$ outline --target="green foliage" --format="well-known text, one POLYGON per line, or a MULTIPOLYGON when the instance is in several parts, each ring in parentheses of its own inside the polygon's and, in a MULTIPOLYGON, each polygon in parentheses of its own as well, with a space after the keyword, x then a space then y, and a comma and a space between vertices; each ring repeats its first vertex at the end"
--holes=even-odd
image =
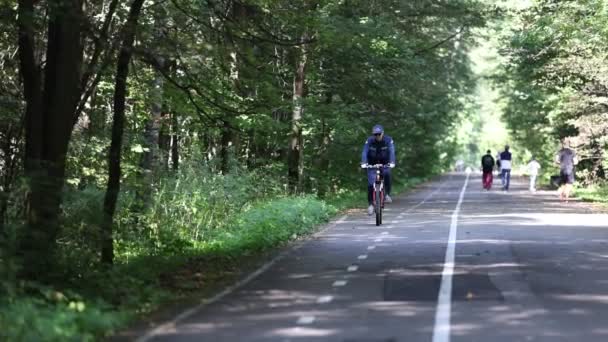
POLYGON ((608 204, 608 183, 604 182, 604 183, 595 184, 591 186, 585 187, 577 187, 575 190, 575 195, 585 201, 601 203, 608 204))
POLYGON ((579 171, 588 170, 581 174, 583 183, 589 184, 605 178, 604 166, 608 131, 606 108, 606 90, 608 86, 605 61, 608 51, 606 36, 606 23, 608 19, 605 1, 563 1, 539 0, 518 11, 512 12, 503 31, 503 66, 496 78, 506 100, 504 116, 513 136, 521 146, 539 157, 544 165, 550 165, 560 141, 567 140, 577 152, 580 160, 584 160, 579 166, 579 171))
POLYGON ((156 186, 150 207, 144 212, 135 212, 131 210, 137 201, 136 197, 128 193, 122 198, 117 216, 118 225, 116 238, 118 254, 149 253, 161 255, 175 255, 192 246, 194 242, 207 240, 208 236, 224 230, 231 224, 233 217, 253 204, 280 193, 283 188, 280 177, 276 177, 271 166, 250 172, 240 168, 234 168, 231 173, 224 175, 214 173, 209 166, 185 165, 171 177, 162 178, 156 186))
POLYGON ((3 328, 0 332, 0 340, 9 341, 96 341, 121 324, 122 318, 105 306, 85 302, 81 299, 69 298, 63 293, 47 289, 42 291, 40 297, 11 297, 3 299, 0 308, 0 324, 3 328))

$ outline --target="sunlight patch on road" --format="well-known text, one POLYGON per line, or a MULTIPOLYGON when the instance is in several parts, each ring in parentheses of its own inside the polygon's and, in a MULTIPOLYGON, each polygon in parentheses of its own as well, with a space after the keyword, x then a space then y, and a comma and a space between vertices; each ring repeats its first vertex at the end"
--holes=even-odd
POLYGON ((551 297, 561 300, 571 301, 586 302, 595 303, 608 304, 608 295, 588 294, 574 294, 570 295, 555 295, 551 297))
POLYGON ((589 227, 604 227, 608 228, 608 214, 580 214, 558 213, 514 213, 510 214, 478 215, 461 215, 461 220, 465 224, 469 225, 476 224, 507 224, 515 226, 573 226, 578 227, 582 226, 589 227))
POLYGON ((292 328, 278 329, 271 332, 270 335, 275 336, 294 337, 324 337, 338 334, 338 331, 334 329, 319 329, 304 327, 294 327, 292 328))

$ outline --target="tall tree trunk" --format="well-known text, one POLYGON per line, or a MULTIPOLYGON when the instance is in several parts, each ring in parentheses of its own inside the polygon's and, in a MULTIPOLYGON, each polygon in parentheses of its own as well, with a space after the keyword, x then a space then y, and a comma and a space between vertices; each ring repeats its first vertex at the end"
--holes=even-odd
POLYGON ((48 0, 48 24, 46 56, 43 78, 39 72, 39 65, 35 57, 34 0, 20 0, 18 12, 20 71, 23 81, 26 104, 25 128, 26 146, 24 166, 25 176, 30 188, 27 201, 26 226, 17 249, 23 263, 22 276, 26 278, 38 278, 42 275, 51 274, 54 266, 54 255, 59 228, 58 222, 62 188, 64 183, 66 155, 75 119, 75 114, 80 94, 80 83, 83 55, 82 37, 81 37, 83 17, 81 0, 48 0))
POLYGON ((171 114, 171 151, 172 169, 176 172, 179 168, 179 129, 177 115, 174 111, 171 114))
MULTIPOLYGON (((330 162, 329 155, 329 148, 331 141, 331 127, 329 127, 325 113, 323 113, 321 119, 321 145, 319 151, 319 168, 320 172, 318 193, 319 197, 323 198, 326 194, 331 183, 329 179, 329 174, 328 174, 330 162)), ((329 92, 326 99, 326 105, 331 105, 332 96, 329 92)))
MULTIPOLYGON (((296 60, 296 68, 293 83, 293 107, 291 121, 291 130, 288 154, 288 178, 291 192, 297 192, 301 190, 303 175, 303 153, 302 118, 304 110, 303 103, 305 92, 305 76, 308 54, 307 45, 302 45, 296 60)), ((305 41, 306 35, 303 36, 305 41)))
POLYGON ((228 122, 225 120, 221 129, 221 144, 220 148, 221 170, 224 175, 229 173, 230 169, 231 149, 233 141, 233 133, 231 128, 228 122))
POLYGON ((129 11, 128 18, 123 31, 122 43, 117 63, 117 69, 115 78, 114 107, 112 133, 112 139, 109 154, 108 167, 109 165, 109 175, 106 192, 104 200, 104 215, 102 225, 102 232, 101 261, 107 264, 112 264, 114 259, 113 232, 113 218, 120 189, 122 140, 123 136, 125 116, 125 103, 127 88, 127 81, 129 70, 129 64, 133 53, 132 48, 136 32, 137 24, 143 4, 145 0, 134 0, 129 11))

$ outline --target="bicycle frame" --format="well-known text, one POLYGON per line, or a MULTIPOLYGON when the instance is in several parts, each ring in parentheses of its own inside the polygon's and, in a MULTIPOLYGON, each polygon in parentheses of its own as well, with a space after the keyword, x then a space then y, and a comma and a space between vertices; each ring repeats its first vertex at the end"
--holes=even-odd
POLYGON ((383 175, 380 169, 378 169, 380 168, 376 169, 376 178, 373 187, 374 190, 372 200, 373 198, 373 205, 376 206, 376 198, 377 194, 381 195, 380 196, 380 205, 382 209, 384 206, 384 186, 383 175))
POLYGON ((384 187, 383 170, 388 166, 381 164, 374 165, 367 165, 368 170, 370 168, 376 169, 376 175, 375 180, 373 186, 372 198, 372 202, 376 216, 376 225, 378 226, 382 224, 382 210, 384 207, 384 203, 385 191, 384 187))

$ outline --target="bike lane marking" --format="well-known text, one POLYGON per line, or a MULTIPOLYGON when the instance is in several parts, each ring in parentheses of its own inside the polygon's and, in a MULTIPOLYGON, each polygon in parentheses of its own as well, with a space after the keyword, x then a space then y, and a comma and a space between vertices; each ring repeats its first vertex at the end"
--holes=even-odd
POLYGON ((316 319, 315 316, 302 316, 298 319, 297 324, 302 325, 308 325, 314 323, 316 319))
MULTIPOLYGON (((162 324, 151 330, 149 330, 144 334, 136 339, 135 342, 148 342, 158 335, 175 327, 180 322, 196 314, 205 307, 218 301, 244 286, 265 272, 277 263, 292 253, 301 248, 309 241, 307 240, 295 245, 287 250, 284 251, 266 263, 261 266, 255 271, 243 279, 232 285, 227 287, 226 289, 211 298, 204 300, 199 304, 183 312, 167 322, 162 324)), ((328 230, 333 228, 340 224, 344 223, 348 215, 344 215, 338 219, 338 220, 315 233, 313 236, 319 236, 328 230)))
POLYGON ((347 280, 336 280, 338 281, 333 281, 335 282, 331 285, 334 287, 341 287, 345 286, 348 282, 347 280))
POLYGON ((470 173, 467 173, 456 207, 452 214, 449 235, 441 281, 436 311, 432 342, 449 342, 451 329, 450 323, 451 319, 451 311, 452 291, 455 256, 455 250, 457 231, 458 218, 461 207, 469 180, 470 173))
POLYGON ((320 297, 319 297, 316 302, 319 304, 324 304, 329 303, 333 301, 334 297, 330 295, 325 295, 320 297))

